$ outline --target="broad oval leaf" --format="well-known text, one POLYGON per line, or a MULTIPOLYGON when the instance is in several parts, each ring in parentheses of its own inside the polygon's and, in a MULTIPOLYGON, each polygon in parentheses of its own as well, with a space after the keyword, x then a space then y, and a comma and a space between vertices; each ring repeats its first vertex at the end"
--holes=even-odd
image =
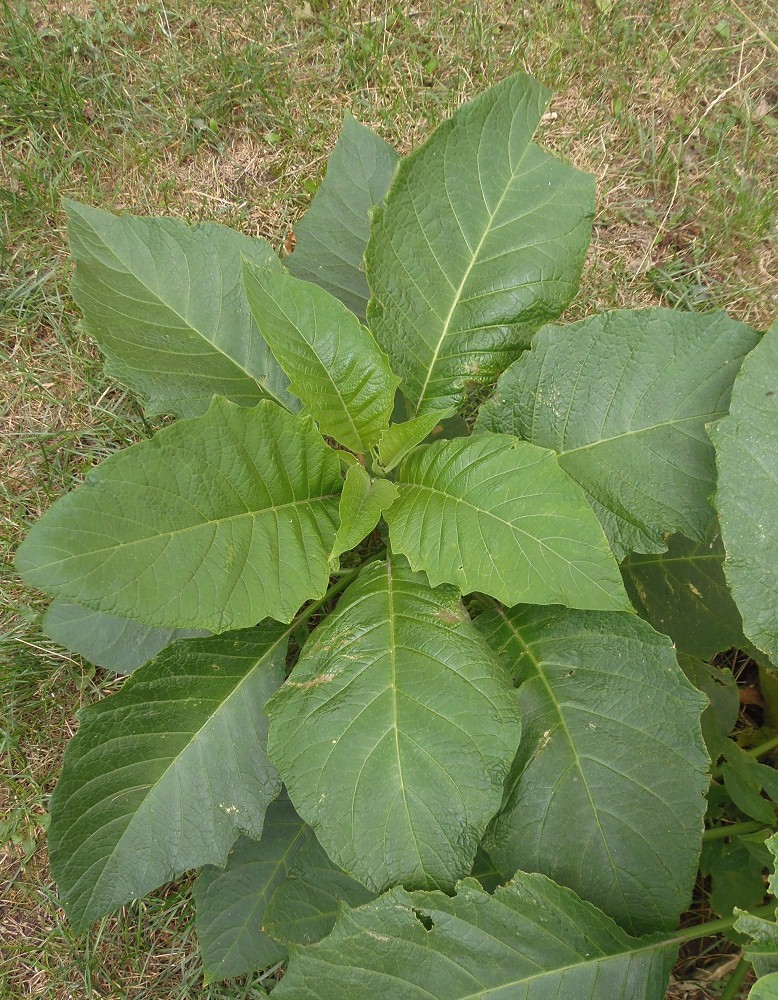
POLYGON ((326 936, 334 926, 339 907, 344 904, 354 908, 375 899, 374 893, 340 869, 332 862, 315 839, 311 839, 299 853, 286 877, 273 894, 265 912, 264 927, 268 934, 277 941, 287 944, 311 944, 326 936))
POLYGON ((586 490, 618 559, 630 551, 653 552, 665 550, 663 532, 677 532, 701 541, 713 515, 708 499, 715 482, 714 454, 705 426, 727 413, 731 387, 744 356, 757 342, 756 332, 722 313, 702 314, 659 309, 613 311, 564 327, 550 326, 539 332, 529 350, 500 378, 494 398, 481 409, 478 429, 511 433, 558 453, 560 465, 586 490))
POLYGON ((369 237, 372 210, 385 196, 399 159, 393 148, 380 137, 346 113, 341 134, 328 160, 326 174, 307 212, 295 226, 295 250, 284 262, 292 275, 317 284, 342 301, 360 320, 364 320, 369 293, 363 260, 369 237))
POLYGON ((541 324, 559 315, 575 294, 590 236, 594 205, 594 178, 541 151, 531 140, 551 95, 547 89, 519 72, 465 105, 437 129, 427 143, 402 160, 383 208, 377 209, 365 258, 372 297, 368 306, 368 323, 404 382, 403 392, 413 405, 413 415, 464 404, 471 386, 488 384, 516 358, 541 324))
POLYGON ((778 506, 778 319, 745 362, 733 389, 730 415, 711 430, 718 469, 718 488, 714 499, 721 520, 722 536, 727 554, 724 570, 743 618, 745 633, 753 643, 773 660, 778 662, 778 533, 775 522, 775 512, 778 506))
POLYGON ((397 495, 397 488, 395 484, 385 479, 372 479, 362 466, 358 464, 348 468, 340 499, 339 510, 340 524, 337 531, 330 559, 335 565, 342 554, 354 548, 376 527, 383 511, 392 505, 397 495))
POLYGON ((267 707, 271 720, 269 752, 284 777, 293 804, 310 825, 332 860, 376 892, 394 884, 450 887, 470 869, 484 829, 501 802, 503 784, 519 739, 518 708, 509 677, 471 624, 454 587, 430 588, 423 576, 411 573, 400 559, 369 566, 344 593, 334 613, 314 631, 290 677, 267 707))
POLYGON ((471 438, 440 442, 419 447, 406 458, 400 468, 398 498, 385 514, 393 550, 405 554, 414 570, 425 570, 433 586, 445 581, 457 585, 463 593, 481 590, 510 605, 521 601, 595 609, 626 610, 630 608, 616 564, 603 532, 579 488, 559 467, 553 453, 505 435, 483 434, 471 438))
POLYGON ((270 900, 291 869, 298 855, 312 836, 310 829, 296 813, 286 795, 282 794, 267 810, 260 841, 241 836, 230 850, 224 869, 205 866, 194 885, 194 895, 197 937, 207 983, 234 977, 267 967, 287 957, 287 948, 265 933, 265 916, 270 900))
POLYGON ((632 938, 594 906, 541 875, 520 875, 490 896, 472 879, 460 883, 453 898, 438 892, 407 892, 399 888, 358 909, 341 911, 332 935, 310 948, 292 948, 288 970, 276 990, 279 1000, 370 1000, 383 996, 406 1000, 476 1000, 487 997, 526 1000, 659 1000, 664 997, 679 941, 660 935, 632 938))
POLYGON ((219 636, 178 641, 129 677, 119 692, 81 711, 79 730, 66 751, 63 773, 52 796, 49 844, 51 866, 61 899, 77 932, 130 900, 140 897, 187 870, 205 864, 223 865, 238 832, 260 838, 266 806, 278 796, 282 781, 267 755, 265 701, 283 680, 287 630, 273 623, 219 636))
POLYGON ((724 551, 718 524, 714 518, 703 540, 694 541, 681 535, 668 537, 666 552, 641 554, 632 553, 620 564, 627 593, 638 613, 657 630, 671 637, 678 651, 706 659, 720 651, 742 646, 745 641, 740 614, 728 588, 723 569, 724 551))
POLYGON ((252 625, 266 616, 289 622, 302 603, 325 593, 341 486, 338 458, 313 428, 311 418, 290 414, 267 400, 248 410, 217 397, 205 416, 175 423, 146 440, 112 456, 89 474, 84 485, 59 500, 33 528, 17 554, 17 567, 28 584, 94 609, 129 617, 162 628, 204 628, 215 632, 252 625))
POLYGON ((291 379, 290 390, 300 398, 316 419, 322 432, 358 453, 365 453, 375 444, 388 426, 399 381, 392 373, 386 355, 379 349, 372 336, 343 304, 318 286, 268 268, 253 267, 246 264, 243 275, 248 301, 257 325, 279 364, 291 379))
POLYGON ((700 716, 708 702, 681 673, 670 642, 635 616, 525 607, 503 610, 496 606, 475 619, 477 627, 510 668, 518 684, 524 733, 506 790, 505 806, 488 831, 484 845, 494 863, 508 876, 518 869, 541 872, 574 890, 633 932, 673 928, 689 901, 701 846, 709 763, 701 733, 700 716))
POLYGON ((122 673, 129 673, 155 657, 161 650, 177 639, 207 636, 206 630, 155 628, 124 618, 99 612, 62 600, 55 600, 45 614, 42 625, 44 633, 63 647, 82 656, 93 664, 122 673))
POLYGON ((71 253, 77 264, 71 290, 85 317, 87 328, 107 357, 106 371, 145 399, 148 414, 167 413, 188 417, 206 412, 215 393, 250 407, 265 397, 273 399, 294 412, 301 404, 288 390, 288 380, 263 341, 249 311, 241 279, 241 258, 281 271, 282 266, 267 241, 247 237, 218 224, 202 223, 192 226, 182 220, 120 216, 65 200, 71 253))

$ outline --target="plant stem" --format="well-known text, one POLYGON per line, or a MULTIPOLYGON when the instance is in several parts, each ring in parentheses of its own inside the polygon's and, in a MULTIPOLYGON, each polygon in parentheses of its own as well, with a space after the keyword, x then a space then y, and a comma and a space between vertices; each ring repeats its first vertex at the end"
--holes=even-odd
MULTIPOLYGON (((761 757, 778 747, 778 736, 776 736, 755 746, 744 750, 746 753, 755 758, 761 757)), ((722 769, 720 764, 711 769, 711 780, 715 781, 720 779, 722 775, 722 769)))
POLYGON ((763 756, 778 746, 778 736, 774 736, 774 737, 754 747, 747 749, 747 753, 756 758, 762 757, 763 756))
POLYGON ((349 585, 369 562, 383 558, 385 554, 385 548, 372 554, 363 562, 353 569, 345 572, 333 583, 322 597, 304 607, 293 620, 289 627, 290 632, 309 619, 329 601, 349 585))
POLYGON ((729 978, 720 996, 720 1000, 733 1000, 737 997, 750 969, 750 962, 741 956, 740 960, 729 978))
MULTIPOLYGON (((673 943, 683 943, 709 936, 715 936, 733 927, 737 917, 734 913, 731 917, 719 919, 679 930, 672 938, 673 943)), ((749 915, 759 917, 775 917, 776 903, 774 902, 750 912, 749 915)))
POLYGON ((709 841, 754 832, 766 828, 764 823, 756 821, 744 821, 744 822, 713 827, 705 831, 703 835, 703 841, 709 841))

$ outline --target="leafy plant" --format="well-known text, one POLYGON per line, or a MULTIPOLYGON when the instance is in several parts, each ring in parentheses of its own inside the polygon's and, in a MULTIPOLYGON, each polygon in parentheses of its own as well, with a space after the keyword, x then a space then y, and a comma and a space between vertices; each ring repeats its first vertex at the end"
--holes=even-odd
POLYGON ((119 692, 84 710, 51 803, 50 858, 63 904, 76 931, 191 868, 203 868, 194 889, 198 935, 209 981, 290 960, 278 997, 373 997, 391 988, 404 997, 661 998, 681 943, 733 926, 735 905, 761 903, 778 784, 760 759, 776 742, 769 733, 754 747, 732 742, 738 699, 732 673, 701 659, 733 646, 753 650, 768 671, 776 637, 775 397, 777 327, 763 335, 725 316, 656 309, 617 311, 554 327, 577 289, 594 212, 594 179, 540 150, 531 138, 551 95, 520 73, 464 106, 405 159, 349 117, 290 258, 280 261, 267 243, 212 225, 119 216, 68 202, 76 300, 115 377, 145 398, 147 412, 183 418, 99 465, 33 527, 17 556, 22 578, 56 597, 43 624, 54 639, 128 678, 119 692), (722 921, 677 930, 701 862, 726 910, 722 921), (746 855, 752 870, 743 893, 729 876, 746 855))

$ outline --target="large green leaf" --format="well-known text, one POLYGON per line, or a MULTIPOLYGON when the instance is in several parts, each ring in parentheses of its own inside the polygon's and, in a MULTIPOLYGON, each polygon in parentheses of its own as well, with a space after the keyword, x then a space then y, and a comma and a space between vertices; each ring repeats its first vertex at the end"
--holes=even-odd
POLYGON ((520 72, 475 98, 439 127, 427 143, 402 160, 383 208, 376 211, 366 256, 367 272, 372 295, 368 308, 369 325, 404 381, 403 391, 413 405, 413 415, 464 403, 472 387, 490 383, 528 344, 540 324, 559 315, 575 293, 590 236, 594 204, 594 179, 542 151, 531 140, 551 92, 520 72))
POLYGON ((316 840, 312 838, 299 853, 290 872, 274 893, 265 913, 264 924, 266 931, 276 940, 284 943, 311 944, 328 935, 334 925, 339 906, 344 903, 353 908, 375 899, 375 894, 333 864, 316 840))
POLYGON ((278 794, 282 782, 267 755, 265 701, 283 680, 287 631, 274 623, 223 635, 177 642, 130 676, 118 693, 83 710, 78 731, 66 751, 63 773, 52 797, 49 842, 51 867, 63 902, 76 930, 83 930, 95 919, 167 882, 184 871, 205 864, 223 865, 238 832, 259 838, 266 807, 278 794))
POLYGON ((635 608, 654 628, 672 637, 678 651, 706 659, 723 650, 742 646, 744 639, 740 614, 728 588, 723 569, 724 550, 718 525, 714 519, 710 525, 703 541, 694 541, 681 535, 668 537, 666 552, 628 555, 621 567, 626 590, 635 608))
POLYGON ((778 663, 778 534, 774 514, 778 506, 778 335, 778 319, 745 362, 733 390, 730 415, 711 431, 718 468, 718 488, 715 500, 719 513, 726 552, 725 571, 742 616, 746 635, 760 649, 778 663))
POLYGON ((483 843, 492 859, 507 876, 518 870, 540 871, 576 891, 633 932, 673 928, 690 899, 701 844, 709 764, 700 729, 700 716, 707 703, 679 669, 670 641, 635 616, 529 607, 504 610, 495 606, 476 619, 476 626, 509 666, 519 686, 523 736, 508 784, 503 811, 494 821, 483 843))
POLYGON ((217 397, 205 416, 175 423, 143 442, 111 457, 89 474, 83 486, 59 500, 33 528, 17 554, 18 569, 28 584, 94 609, 132 618, 162 628, 204 628, 215 632, 249 626, 267 616, 288 622, 305 600, 323 595, 328 581, 328 559, 334 538, 341 481, 338 460, 313 427, 311 418, 292 415, 267 400, 248 410, 217 397))
POLYGON ((407 555, 413 570, 424 569, 433 586, 443 582, 455 584, 465 593, 481 590, 510 605, 521 601, 609 610, 630 608, 618 570, 604 535, 580 488, 559 468, 555 454, 506 435, 483 434, 472 438, 438 442, 417 448, 401 463, 399 479, 399 497, 385 513, 393 550, 407 555))
POLYGON ((679 943, 660 935, 632 938, 594 906, 540 875, 521 875, 490 897, 472 878, 460 883, 453 898, 438 892, 408 892, 398 888, 355 911, 342 910, 332 935, 310 948, 293 948, 288 971, 276 989, 278 1000, 371 1000, 388 996, 395 1000, 478 1000, 489 997, 520 1000, 663 1000, 679 943))
POLYGON ((265 933, 265 916, 269 901, 288 874, 298 855, 312 836, 310 829, 299 817, 284 794, 268 807, 260 841, 241 836, 231 849, 224 868, 204 867, 195 884, 194 891, 197 936, 207 982, 230 978, 270 966, 286 957, 287 949, 265 933))
POLYGON ((400 558, 369 566, 344 593, 335 612, 314 631, 290 677, 268 705, 271 722, 269 753, 281 772, 298 812, 310 823, 329 857, 376 892, 396 883, 448 887, 469 871, 484 829, 501 802, 503 784, 519 739, 518 708, 510 679, 469 620, 453 587, 430 588, 423 576, 411 573, 400 558))
POLYGON ((249 304, 259 329, 281 367, 291 378, 290 388, 306 405, 319 424, 321 431, 355 452, 366 452, 375 444, 388 426, 399 381, 392 373, 386 355, 379 349, 372 336, 343 304, 318 286, 278 272, 271 268, 259 268, 246 264, 243 275, 249 304))
POLYGON ((107 371, 146 399, 146 412, 194 416, 206 411, 214 394, 219 394, 247 407, 269 397, 296 411, 300 402, 287 391, 288 380, 264 343, 247 307, 241 279, 241 258, 281 270, 281 265, 267 241, 250 238, 215 223, 202 223, 192 227, 180 219, 121 217, 65 200, 71 251, 76 264, 72 292, 85 317, 87 328, 107 356, 107 371))
POLYGON ((360 464, 355 464, 348 469, 340 499, 339 510, 340 522, 330 558, 335 564, 342 554, 354 548, 376 527, 383 511, 391 506, 397 495, 397 488, 395 484, 385 479, 372 479, 360 464))
POLYGON ((63 600, 54 600, 44 617, 42 626, 44 633, 65 648, 82 656, 93 664, 123 673, 129 673, 150 660, 176 639, 206 636, 206 630, 153 628, 128 619, 95 611, 63 600))
POLYGON ((732 383, 745 354, 752 349, 759 335, 722 313, 699 314, 661 309, 614 311, 564 327, 547 327, 536 336, 533 346, 499 380, 494 398, 482 408, 478 428, 511 433, 558 453, 561 466, 585 488, 619 559, 629 551, 656 552, 666 548, 662 533, 677 532, 701 541, 713 515, 708 499, 715 482, 714 456, 705 425, 727 413, 732 383))
POLYGON ((398 156, 388 143, 346 113, 341 134, 328 160, 326 174, 307 213, 295 226, 296 248, 285 262, 290 273, 299 278, 316 283, 341 300, 360 320, 364 320, 369 293, 363 259, 369 236, 372 208, 383 200, 397 166, 398 156))

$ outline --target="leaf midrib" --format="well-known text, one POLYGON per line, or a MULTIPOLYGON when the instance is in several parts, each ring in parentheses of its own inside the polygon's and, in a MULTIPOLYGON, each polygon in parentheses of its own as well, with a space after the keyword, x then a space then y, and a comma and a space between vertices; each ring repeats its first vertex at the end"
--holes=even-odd
MULTIPOLYGON (((318 497, 301 499, 252 511, 250 510, 220 518, 202 521, 185 527, 155 534, 132 540, 89 550, 89 556, 102 552, 114 552, 127 549, 135 545, 140 545, 164 539, 168 540, 194 530, 201 530, 207 527, 220 526, 229 522, 247 518, 252 519, 264 514, 276 514, 284 509, 317 504, 339 499, 340 494, 328 494, 318 497)), ((36 571, 46 569, 51 566, 60 566, 72 560, 83 559, 84 553, 78 553, 73 555, 47 563, 42 563, 35 566, 36 571)), ((80 531, 89 534, 90 530, 70 527, 70 531, 80 531)))
POLYGON ((441 350, 448 333, 452 321, 468 279, 479 258, 480 253, 487 238, 490 234, 495 220, 509 191, 517 178, 531 142, 529 140, 511 173, 503 192, 489 215, 487 223, 481 238, 475 249, 471 251, 471 258, 458 287, 454 291, 454 297, 448 313, 443 322, 443 326, 439 338, 429 362, 426 376, 419 393, 419 398, 414 411, 414 415, 419 415, 419 411, 425 400, 425 395, 441 350))
POLYGON ((437 487, 430 486, 416 482, 405 482, 399 483, 400 487, 405 486, 426 491, 464 505, 468 507, 477 513, 485 515, 515 531, 548 552, 552 556, 562 560, 573 571, 582 575, 587 580, 605 594, 612 601, 612 595, 597 581, 590 576, 583 573, 577 565, 565 557, 563 552, 553 548, 543 539, 531 534, 513 523, 486 509, 475 505, 464 499, 437 487))
POLYGON ((541 664, 503 609, 496 601, 490 601, 493 608, 530 661, 538 678, 542 683, 569 745, 575 765, 590 804, 592 814, 610 865, 613 878, 622 898, 625 912, 630 912, 623 885, 616 874, 619 870, 612 855, 608 841, 600 822, 599 811, 596 805, 583 768, 577 748, 558 700, 542 669, 541 664))
MULTIPOLYGON (((342 410, 354 436, 351 440, 342 442, 357 452, 364 450, 363 447, 361 434, 355 423, 348 406, 331 372, 319 355, 313 343, 306 338, 297 322, 292 319, 281 304, 267 289, 266 291, 287 322, 298 334, 300 341, 304 346, 323 372, 326 380, 331 386, 341 405, 342 410), (353 446, 356 440, 356 447, 353 446)), ((294 376, 295 385, 305 387, 305 378, 300 379, 294 376)), ((275 358, 275 351, 270 347, 271 351, 275 358)), ((276 358, 282 368, 281 362, 276 358)))
MULTIPOLYGON (((501 992, 508 988, 538 981, 548 977, 561 977, 567 973, 608 962, 672 948, 684 942, 684 937, 668 937, 650 942, 639 947, 622 946, 622 950, 602 954, 552 969, 529 974, 518 979, 503 982, 495 986, 482 989, 475 993, 457 995, 457 1000, 481 1000, 490 995, 501 992)), ((410 981, 402 976, 379 969, 370 969, 377 975, 404 983, 422 991, 434 1000, 439 1000, 440 995, 432 993, 419 984, 410 981)), ((428 950, 437 957, 448 960, 474 978, 470 972, 448 955, 429 946, 428 950)), ((459 918, 469 928, 473 928, 493 938, 485 929, 459 918)), ((397 944, 417 943, 421 942, 410 942, 398 935, 392 935, 397 944)), ((348 964, 344 967, 364 972, 363 967, 348 964)), ((331 967, 342 971, 344 966, 326 962, 331 967)), ((449 918, 453 915, 443 910, 442 916, 449 918)), ((432 920, 437 911, 432 908, 430 912, 432 920)), ((430 936, 435 934, 435 926, 428 932, 430 936)), ((504 947, 505 941, 495 938, 504 947)), ((548 928, 540 927, 543 932, 548 933, 548 928)), ((590 993, 589 1000, 596 1000, 590 993)))
POLYGON ((672 419, 658 423, 632 429, 593 441, 570 449, 556 451, 560 458, 572 455, 578 452, 591 450, 614 441, 646 433, 666 427, 676 427, 688 422, 701 422, 705 423, 718 420, 723 416, 723 412, 718 411, 710 414, 695 414, 676 419, 672 419))
MULTIPOLYGON (((264 902, 267 906, 281 883, 272 887, 272 892, 268 893, 268 887, 283 866, 288 874, 289 868, 286 861, 299 852, 303 845, 297 843, 308 831, 308 826, 301 820, 300 827, 291 842, 287 844, 282 853, 272 865, 272 870, 265 880, 263 888, 255 894, 257 898, 251 906, 249 911, 244 920, 240 921, 237 926, 240 934, 244 933, 264 902)), ((240 945, 237 940, 227 947, 224 956, 216 963, 223 966, 233 953, 240 950, 240 945)), ((260 927, 259 931, 270 941, 283 951, 284 947, 260 927)))
POLYGON ((422 858, 414 826, 412 822, 405 786, 399 740, 399 725, 397 691, 397 660, 396 653, 397 649, 393 582, 391 558, 387 557, 386 562, 387 588, 387 622, 389 630, 389 655, 391 667, 390 678, 392 714, 392 722, 399 781, 405 809, 408 828, 413 838, 415 852, 419 862, 419 867, 423 870, 422 858))
MULTIPOLYGON (((107 252, 121 267, 121 273, 136 281, 167 312, 178 319, 180 323, 197 335, 217 353, 223 357, 255 385, 260 390, 260 395, 273 400, 280 406, 287 409, 281 401, 280 397, 273 393, 265 383, 261 383, 235 358, 230 355, 214 340, 210 339, 206 332, 197 326, 188 318, 183 315, 167 301, 128 266, 122 258, 105 240, 102 234, 87 222, 83 216, 79 214, 79 218, 83 225, 96 237, 107 252)), ((185 352, 165 352, 181 355, 185 352)), ((132 317, 124 317, 133 323, 132 317)), ((89 267, 85 260, 83 266, 89 267)), ((220 310, 220 319, 223 314, 220 310)), ((95 255, 89 254, 93 259, 95 255)))
MULTIPOLYGON (((258 669, 276 653, 279 647, 292 633, 295 626, 293 622, 271 643, 246 671, 224 700, 220 702, 204 720, 180 751, 170 762, 163 772, 148 786, 141 802, 109 854, 105 856, 102 868, 90 891, 88 904, 84 908, 84 913, 88 911, 98 887, 101 883, 106 869, 120 847, 136 819, 141 808, 148 798, 196 742, 218 714, 222 712, 258 669)), ((64 837, 72 828, 72 822, 64 832, 64 837)), ((82 814, 78 814, 74 823, 82 819, 82 814)))

